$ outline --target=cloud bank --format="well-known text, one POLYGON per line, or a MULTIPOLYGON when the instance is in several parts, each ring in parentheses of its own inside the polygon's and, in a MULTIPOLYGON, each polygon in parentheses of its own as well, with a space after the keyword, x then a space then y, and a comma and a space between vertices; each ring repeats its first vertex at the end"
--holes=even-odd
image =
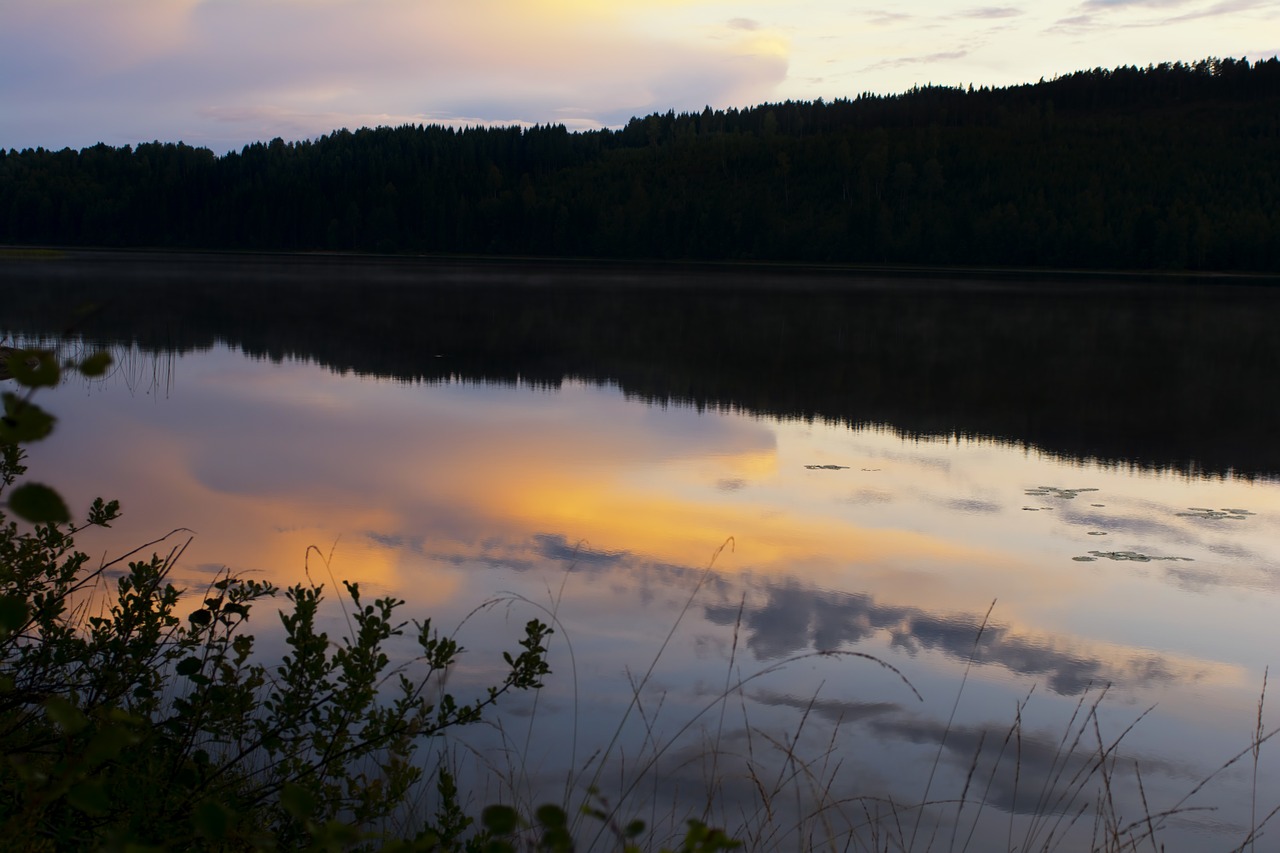
POLYGON ((573 130, 622 125, 632 116, 794 99, 853 97, 864 91, 899 92, 924 83, 1006 85, 1091 67, 1244 55, 1272 15, 1264 0, 1054 0, 1036 5, 954 6, 935 0, 911 0, 892 8, 852 8, 836 0, 748 0, 731 4, 725 0, 468 0, 82 0, 6 0, 0 32, 0 147, 117 145, 157 139, 207 145, 219 153, 259 139, 312 137, 340 127, 413 123, 474 124, 564 123, 573 130))

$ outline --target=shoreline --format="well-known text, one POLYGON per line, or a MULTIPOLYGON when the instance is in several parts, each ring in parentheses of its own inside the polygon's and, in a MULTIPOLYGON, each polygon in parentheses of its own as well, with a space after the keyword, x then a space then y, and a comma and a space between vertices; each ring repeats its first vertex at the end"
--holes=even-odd
POLYGON ((338 252, 256 252, 252 251, 0 245, 0 280, 9 277, 14 267, 43 267, 48 264, 128 264, 173 266, 198 264, 208 273, 248 265, 257 267, 292 266, 300 273, 316 266, 331 273, 361 269, 380 272, 379 279, 420 281, 422 272, 444 273, 446 279, 459 272, 488 273, 501 284, 546 285, 548 275, 568 277, 558 284, 584 284, 574 279, 607 272, 612 280, 594 284, 660 287, 693 284, 686 279, 696 275, 698 286, 755 288, 779 286, 788 277, 787 289, 798 289, 795 279, 804 278, 805 289, 859 289, 895 281, 895 286, 930 286, 965 290, 983 284, 1000 289, 1031 285, 1070 285, 1089 288, 1104 286, 1280 286, 1280 275, 1250 272, 976 267, 941 267, 906 265, 826 264, 761 261, 706 261, 485 255, 391 255, 338 252), (716 281, 732 275, 733 281, 716 281))

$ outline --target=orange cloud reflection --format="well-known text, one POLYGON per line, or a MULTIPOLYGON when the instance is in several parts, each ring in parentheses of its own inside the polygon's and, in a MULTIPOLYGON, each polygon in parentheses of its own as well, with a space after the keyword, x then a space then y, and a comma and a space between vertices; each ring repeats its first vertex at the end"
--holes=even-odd
MULTIPOLYGON (((144 538, 184 525, 197 531, 177 579, 195 588, 224 566, 283 585, 351 578, 374 594, 393 594, 432 611, 466 611, 532 567, 540 583, 578 560, 608 575, 608 583, 573 588, 574 607, 625 615, 642 594, 677 595, 729 537, 735 545, 715 558, 715 574, 758 598, 789 584, 817 592, 873 597, 880 613, 896 608, 968 625, 999 597, 997 616, 1014 649, 1067 658, 1078 652, 1119 678, 1141 671, 1146 658, 1131 638, 1134 599, 1160 604, 1143 634, 1166 629, 1171 614, 1193 625, 1203 601, 1163 580, 1070 558, 1100 544, 1084 532, 1103 519, 1113 523, 1107 547, 1130 548, 1127 537, 1151 529, 1150 505, 1178 484, 1139 481, 1118 472, 1071 470, 1068 485, 1098 487, 1098 500, 1040 498, 1053 512, 1024 512, 1028 487, 1066 477, 1056 462, 984 445, 907 444, 891 435, 636 404, 614 389, 567 383, 555 394, 533 389, 396 384, 336 376, 302 364, 262 365, 212 355, 183 380, 182 400, 155 406, 127 394, 64 395, 49 406, 67 417, 46 447, 33 448, 33 468, 82 506, 107 483, 127 512, 118 527, 84 538, 91 553, 122 553, 144 538), (841 470, 808 470, 818 462, 839 465, 841 470)), ((1232 531, 1233 543, 1267 553, 1273 495, 1245 493, 1246 484, 1196 484, 1215 496, 1179 497, 1176 505, 1253 506, 1259 514, 1232 531)), ((1175 546, 1208 565, 1218 529, 1160 508, 1170 553, 1175 546)), ((1190 650, 1182 657, 1163 655, 1161 669, 1241 685, 1249 680, 1242 665, 1206 666, 1215 654, 1190 650)))

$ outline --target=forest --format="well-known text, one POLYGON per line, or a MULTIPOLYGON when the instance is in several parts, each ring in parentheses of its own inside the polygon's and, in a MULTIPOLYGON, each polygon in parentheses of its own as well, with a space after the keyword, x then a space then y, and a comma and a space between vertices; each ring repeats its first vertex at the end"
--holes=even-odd
POLYGON ((875 95, 634 118, 622 129, 571 133, 562 126, 480 127, 408 126, 336 131, 313 140, 260 142, 223 155, 179 142, 60 150, 0 150, 0 244, 218 250, 346 252, 1016 268, 1280 272, 1280 60, 1255 61, 1227 59, 1086 71, 1009 88, 922 87, 892 96, 875 95))

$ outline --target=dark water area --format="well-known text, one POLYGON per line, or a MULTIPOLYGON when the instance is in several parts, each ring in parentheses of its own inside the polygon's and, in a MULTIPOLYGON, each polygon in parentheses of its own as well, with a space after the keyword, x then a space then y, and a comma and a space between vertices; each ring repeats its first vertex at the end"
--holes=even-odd
POLYGON ((42 335, 69 328, 103 342, 134 342, 148 350, 185 352, 221 341, 258 357, 306 359, 339 371, 407 380, 457 379, 556 386, 567 378, 614 384, 646 401, 737 409, 780 418, 821 419, 852 425, 883 424, 905 435, 962 435, 1025 444, 1062 456, 1176 470, 1270 476, 1280 473, 1280 395, 1273 391, 1280 368, 1280 287, 1227 279, 1060 277, 862 273, 754 268, 478 263, 280 256, 76 254, 53 260, 6 259, 0 265, 0 320, 9 328, 42 335))
POLYGON ((146 351, 182 353, 224 343, 257 357, 304 359, 338 371, 410 381, 458 380, 557 387, 568 379, 614 384, 640 400, 859 426, 881 425, 906 436, 987 438, 1032 447, 1064 458, 1187 472, 1271 477, 1280 474, 1280 396, 1274 389, 1280 370, 1280 288, 1267 279, 1196 279, 964 272, 951 274, 718 266, 696 267, 386 259, 314 256, 181 255, 78 252, 0 258, 0 325, 14 332, 46 336, 68 330, 103 343, 135 343, 146 351))

